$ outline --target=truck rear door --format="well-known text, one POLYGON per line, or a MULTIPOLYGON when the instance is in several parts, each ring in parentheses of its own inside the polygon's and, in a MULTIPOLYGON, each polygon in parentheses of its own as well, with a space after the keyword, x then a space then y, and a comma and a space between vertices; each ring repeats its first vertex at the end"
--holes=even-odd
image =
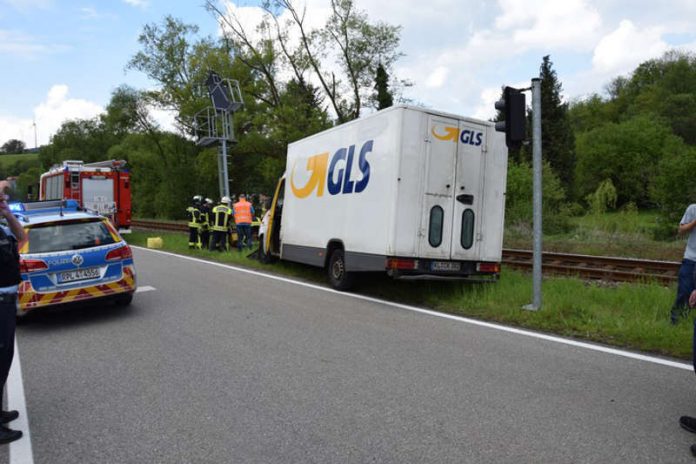
POLYGON ((100 176, 83 177, 82 188, 82 203, 84 207, 90 210, 96 211, 104 215, 109 215, 114 213, 114 183, 112 179, 100 174, 100 176))
POLYGON ((484 186, 483 181, 483 172, 485 165, 485 155, 487 144, 487 127, 464 121, 459 121, 459 137, 456 164, 456 175, 454 186, 453 219, 451 237, 451 259, 458 260, 478 260, 481 237, 481 224, 484 186))
POLYGON ((453 210, 454 208, 455 176, 457 161, 459 130, 459 124, 457 120, 435 115, 429 115, 426 139, 426 150, 424 167, 425 173, 423 208, 421 214, 421 222, 419 242, 419 257, 449 260, 451 255, 453 210))

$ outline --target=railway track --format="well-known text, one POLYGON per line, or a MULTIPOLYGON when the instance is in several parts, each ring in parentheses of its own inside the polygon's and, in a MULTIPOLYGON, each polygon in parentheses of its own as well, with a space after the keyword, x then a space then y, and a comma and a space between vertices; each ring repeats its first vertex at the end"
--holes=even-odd
MULTIPOLYGON (((680 263, 672 261, 645 260, 628 258, 584 255, 550 252, 543 252, 542 257, 542 269, 545 274, 568 275, 590 280, 599 280, 615 282, 628 282, 655 281, 665 284, 670 284, 676 281, 680 263)), ((525 250, 503 249, 502 264, 516 269, 531 270, 533 265, 533 251, 525 250)), ((140 229, 174 231, 184 232, 188 230, 186 224, 148 220, 132 220, 132 227, 140 229)))

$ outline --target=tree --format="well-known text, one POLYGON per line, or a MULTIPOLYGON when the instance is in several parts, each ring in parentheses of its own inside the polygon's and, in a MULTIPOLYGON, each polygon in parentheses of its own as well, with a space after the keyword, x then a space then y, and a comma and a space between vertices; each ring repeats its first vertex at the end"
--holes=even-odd
POLYGON ((374 78, 380 63, 387 72, 401 55, 398 50, 400 27, 379 22, 371 23, 364 12, 356 9, 353 0, 331 0, 331 14, 325 25, 318 29, 309 29, 306 19, 306 8, 299 8, 295 0, 266 0, 263 6, 266 14, 257 27, 260 38, 254 39, 233 12, 222 12, 212 0, 206 0, 206 6, 224 26, 226 36, 242 60, 258 73, 270 91, 269 104, 278 104, 281 84, 277 78, 279 69, 288 70, 297 82, 307 81, 310 73, 319 83, 318 85, 340 124, 360 116, 362 109, 371 99, 374 78), (342 73, 339 77, 323 60, 331 52, 342 73), (284 23, 279 22, 280 12, 286 12, 290 19, 284 23), (292 35, 299 38, 298 45, 293 47, 292 35))
POLYGON ((383 65, 380 63, 377 68, 375 79, 375 86, 374 86, 376 93, 374 97, 376 101, 376 109, 380 110, 389 107, 393 105, 393 97, 389 89, 389 76, 383 65))
POLYGON ((10 139, 2 145, 0 149, 3 153, 12 154, 20 154, 24 152, 26 145, 23 141, 16 139, 10 139))
POLYGON ((579 135, 577 145, 577 153, 578 157, 576 182, 578 187, 578 192, 583 198, 596 191, 601 183, 609 179, 616 188, 618 207, 633 201, 638 207, 648 207, 653 205, 649 192, 654 181, 663 157, 672 153, 683 151, 683 140, 673 135, 667 123, 648 115, 641 115, 620 123, 609 123, 579 135))
MULTIPOLYGON (((510 161, 508 169, 505 211, 505 217, 506 223, 516 226, 522 224, 530 230, 533 216, 533 171, 530 163, 510 161)), ((567 215, 564 210, 566 195, 559 179, 551 168, 549 163, 544 161, 542 167, 542 203, 544 219, 543 226, 545 234, 565 231, 570 228, 567 215)))
POLYGON ((549 55, 543 57, 540 69, 541 84, 542 134, 542 152, 544 157, 549 163, 568 193, 572 191, 575 162, 575 139, 568 114, 568 104, 562 102, 561 97, 562 86, 558 79, 549 55))

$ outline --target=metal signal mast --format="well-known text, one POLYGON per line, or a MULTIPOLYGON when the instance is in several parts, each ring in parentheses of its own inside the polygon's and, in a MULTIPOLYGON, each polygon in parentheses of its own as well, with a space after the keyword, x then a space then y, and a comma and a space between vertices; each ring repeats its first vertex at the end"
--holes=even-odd
POLYGON ((218 165, 220 196, 230 196, 229 185, 227 155, 228 144, 237 144, 234 134, 233 117, 234 113, 240 110, 244 106, 238 81, 230 79, 223 79, 215 71, 209 71, 205 84, 212 103, 212 105, 196 113, 194 117, 194 124, 198 140, 197 145, 208 146, 219 143, 220 147, 218 155, 218 165))

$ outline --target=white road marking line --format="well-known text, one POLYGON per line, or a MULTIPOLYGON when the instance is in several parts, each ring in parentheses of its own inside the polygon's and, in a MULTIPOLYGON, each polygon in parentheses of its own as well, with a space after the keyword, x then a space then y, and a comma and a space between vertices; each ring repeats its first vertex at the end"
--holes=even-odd
POLYGON ((138 286, 136 290, 136 293, 139 293, 151 291, 155 291, 156 289, 155 287, 149 286, 138 286))
POLYGON ((318 285, 312 284, 231 265, 209 261, 197 258, 136 246, 132 246, 138 249, 229 269, 318 290, 343 296, 376 303, 428 315, 457 321, 501 331, 566 345, 652 363, 685 370, 693 370, 694 368, 691 364, 635 353, 613 348, 563 338, 505 326, 460 316, 452 315, 414 306, 402 304, 367 296, 352 293, 340 292, 336 290, 318 285))
POLYGON ((14 354, 14 358, 9 373, 6 387, 8 400, 8 410, 17 410, 19 413, 19 418, 9 424, 9 427, 15 430, 21 430, 23 433, 23 438, 9 444, 9 464, 33 464, 33 455, 29 425, 24 391, 19 353, 17 344, 15 339, 14 354))

